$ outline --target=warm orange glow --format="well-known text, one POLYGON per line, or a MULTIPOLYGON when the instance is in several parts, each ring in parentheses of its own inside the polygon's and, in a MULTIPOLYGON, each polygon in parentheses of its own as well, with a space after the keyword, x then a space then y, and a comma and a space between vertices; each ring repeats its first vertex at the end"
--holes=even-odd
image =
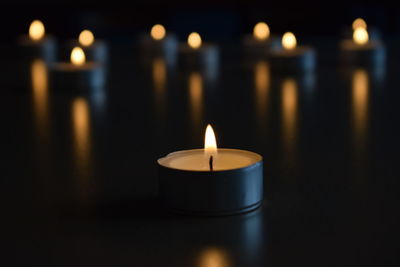
POLYGON ((195 127, 194 128, 198 130, 201 126, 202 122, 201 123, 203 108, 203 80, 201 74, 197 72, 192 72, 194 73, 190 73, 189 78, 189 105, 191 112, 191 119, 195 127))
POLYGON ((217 145, 215 135, 211 125, 207 125, 205 136, 205 142, 204 147, 206 152, 209 153, 216 153, 217 151, 217 145))
POLYGON ((254 78, 255 84, 256 93, 255 96, 255 101, 257 105, 257 113, 261 122, 261 120, 265 121, 267 105, 267 101, 268 93, 270 85, 270 75, 269 66, 267 62, 265 61, 259 61, 255 66, 254 78))
POLYGON ((358 28, 354 30, 353 35, 353 39, 356 44, 361 45, 365 45, 369 40, 369 36, 367 30, 363 28, 358 28))
POLYGON ((33 100, 35 115, 37 122, 38 129, 40 133, 44 133, 46 131, 46 127, 48 114, 48 74, 46 65, 44 61, 40 60, 35 60, 31 66, 31 74, 33 94, 33 100))
POLYGON ((164 26, 160 24, 157 24, 153 26, 151 30, 151 35, 154 40, 161 40, 165 37, 166 33, 165 27, 164 26))
POLYGON ((260 22, 256 24, 253 30, 253 35, 255 38, 256 39, 262 41, 260 40, 264 40, 268 39, 269 35, 270 35, 270 31, 269 27, 266 23, 262 22, 260 22))
POLYGON ((164 90, 166 84, 167 70, 166 63, 164 59, 160 58, 156 58, 153 62, 153 79, 155 88, 157 92, 163 91, 163 88, 164 90))
POLYGON ((283 35, 282 40, 282 45, 284 49, 288 50, 292 50, 296 48, 297 42, 295 35, 291 32, 287 32, 283 35))
POLYGON ((198 266, 201 267, 227 267, 231 266, 231 263, 226 252, 216 248, 209 248, 202 253, 199 259, 199 262, 198 266))
POLYGON ((354 126, 357 137, 362 137, 366 127, 368 106, 369 84, 368 75, 366 71, 362 69, 359 69, 354 72, 353 77, 352 92, 353 112, 354 126))
POLYGON ((86 59, 84 51, 80 47, 76 47, 72 50, 70 59, 72 64, 78 66, 83 65, 85 63, 86 59))
POLYGON ((358 28, 360 28, 367 29, 367 25, 364 19, 360 18, 358 18, 354 20, 352 24, 352 29, 355 30, 358 28))
POLYGON ((83 46, 87 46, 85 47, 91 46, 94 42, 95 39, 93 33, 91 31, 87 30, 84 30, 80 33, 79 38, 79 43, 83 46))
POLYGON ((283 130, 285 145, 289 150, 293 148, 293 143, 296 133, 296 122, 298 103, 298 90, 296 80, 289 78, 284 80, 282 87, 282 116, 283 130))
POLYGON ((29 36, 33 41, 37 41, 42 40, 45 34, 45 28, 43 24, 40 20, 35 20, 30 24, 29 31, 29 36))
POLYGON ((199 49, 202 44, 202 40, 200 36, 197 32, 193 32, 188 36, 188 40, 187 40, 190 47, 192 47, 194 49, 199 49))
POLYGON ((90 145, 89 144, 90 123, 89 108, 87 101, 83 98, 76 98, 72 104, 72 118, 75 144, 76 148, 76 155, 79 163, 83 165, 87 161, 89 150, 90 145))

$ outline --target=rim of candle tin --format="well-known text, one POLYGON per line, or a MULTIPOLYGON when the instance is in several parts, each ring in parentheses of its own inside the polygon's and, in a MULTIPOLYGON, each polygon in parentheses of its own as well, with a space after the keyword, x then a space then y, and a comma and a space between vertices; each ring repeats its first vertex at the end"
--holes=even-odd
POLYGON ((183 150, 172 152, 168 154, 164 157, 158 159, 157 162, 161 167, 173 170, 191 173, 195 172, 200 173, 218 173, 234 171, 247 169, 250 168, 257 166, 263 162, 263 157, 259 154, 251 151, 239 149, 222 148, 218 148, 217 151, 221 150, 234 152, 235 151, 248 153, 256 157, 256 162, 252 164, 242 167, 229 169, 221 170, 212 170, 214 171, 206 170, 188 170, 170 167, 171 166, 166 166, 162 164, 162 160, 174 155, 192 152, 204 151, 204 149, 200 148, 202 149, 195 149, 183 150))

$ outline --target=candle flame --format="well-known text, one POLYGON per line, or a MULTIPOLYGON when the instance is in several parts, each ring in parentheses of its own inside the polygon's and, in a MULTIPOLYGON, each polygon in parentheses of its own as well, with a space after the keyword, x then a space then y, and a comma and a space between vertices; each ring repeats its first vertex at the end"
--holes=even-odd
POLYGON ((253 30, 253 35, 255 38, 256 39, 262 41, 260 40, 265 40, 269 38, 270 34, 270 30, 268 25, 267 24, 263 22, 260 22, 256 24, 253 30))
POLYGON ((296 48, 297 42, 295 35, 291 32, 287 32, 283 35, 282 40, 282 45, 284 49, 288 50, 292 50, 296 48))
POLYGON ((360 18, 358 18, 354 20, 352 24, 352 25, 353 30, 357 30, 355 29, 360 28, 367 29, 367 25, 364 19, 360 18))
POLYGON ((215 135, 211 125, 207 125, 205 136, 205 142, 204 147, 206 152, 211 153, 216 153, 217 151, 217 145, 215 135))
POLYGON ((79 43, 83 46, 87 46, 85 47, 91 46, 94 42, 95 39, 93 33, 91 31, 87 30, 83 30, 80 34, 78 40, 79 38, 79 43))
POLYGON ((76 47, 72 50, 70 59, 72 64, 75 65, 79 66, 84 64, 86 60, 86 59, 83 49, 79 47, 76 47))
POLYGON ((157 24, 153 26, 151 30, 151 35, 154 40, 161 40, 165 37, 166 33, 165 27, 164 26, 160 24, 157 24))
POLYGON ((45 33, 45 28, 43 24, 40 20, 35 20, 30 24, 29 31, 29 37, 34 41, 38 41, 42 39, 44 37, 45 33))
POLYGON ((202 42, 202 40, 200 36, 197 32, 192 32, 188 37, 187 41, 188 41, 189 46, 193 48, 193 49, 197 49, 201 46, 202 42))
POLYGON ((361 45, 366 45, 364 44, 368 43, 369 37, 367 30, 363 28, 358 28, 354 30, 353 35, 353 39, 356 44, 361 45))

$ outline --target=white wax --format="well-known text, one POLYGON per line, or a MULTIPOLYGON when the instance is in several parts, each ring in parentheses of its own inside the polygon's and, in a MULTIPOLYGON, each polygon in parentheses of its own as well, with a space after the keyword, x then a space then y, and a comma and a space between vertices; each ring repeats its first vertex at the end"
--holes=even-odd
MULTIPOLYGON (((192 150, 179 151, 169 154, 165 157, 158 160, 158 163, 163 166, 174 169, 192 171, 210 171, 209 156, 205 153, 204 149, 196 149, 192 150)), ((255 153, 243 150, 229 149, 218 149, 217 154, 213 156, 213 171, 220 171, 237 169, 250 166, 262 160, 261 156, 255 153)))

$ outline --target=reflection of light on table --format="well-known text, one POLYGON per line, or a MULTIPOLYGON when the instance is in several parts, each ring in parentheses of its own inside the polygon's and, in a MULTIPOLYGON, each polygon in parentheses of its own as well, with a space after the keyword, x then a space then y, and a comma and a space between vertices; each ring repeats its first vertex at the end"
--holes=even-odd
POLYGON ((89 154, 90 146, 90 124, 89 109, 88 104, 86 100, 82 98, 78 98, 73 101, 72 111, 73 113, 73 122, 74 140, 76 156, 78 162, 82 163, 87 163, 89 154))
POLYGON ((363 140, 365 133, 367 125, 368 96, 369 84, 367 71, 359 69, 354 72, 353 76, 352 93, 352 100, 353 122, 355 134, 355 139, 363 140))
POLYGON ((257 112, 259 119, 259 121, 265 123, 267 108, 267 103, 268 93, 270 85, 270 79, 269 66, 267 62, 263 61, 259 61, 255 66, 254 78, 255 84, 256 93, 255 96, 255 100, 257 108, 257 112))
POLYGON ((48 76, 47 69, 46 65, 43 60, 35 60, 31 66, 31 77, 33 93, 34 114, 35 114, 37 128, 39 133, 43 133, 46 132, 48 117, 48 76))
POLYGON ((164 59, 160 58, 156 58, 153 62, 153 67, 152 71, 153 75, 154 87, 156 91, 156 93, 161 94, 165 91, 166 80, 167 78, 166 63, 164 59))
POLYGON ((203 79, 200 73, 196 72, 194 72, 189 75, 189 100, 190 98, 189 104, 191 111, 191 118, 193 122, 194 126, 194 130, 198 129, 202 127, 201 123, 202 119, 203 111, 203 79))
POLYGON ((201 253, 198 266, 201 267, 227 267, 231 266, 228 256, 226 252, 220 249, 214 248, 209 248, 201 253))
POLYGON ((90 198, 91 194, 91 190, 90 177, 91 173, 90 158, 90 119, 89 108, 88 104, 86 100, 82 98, 76 98, 72 104, 72 120, 73 126, 74 144, 75 160, 78 174, 76 178, 77 180, 77 188, 79 201, 87 203, 90 198))
POLYGON ((296 136, 296 132, 297 100, 297 84, 295 80, 291 79, 287 79, 283 81, 282 90, 282 103, 283 125, 284 141, 289 147, 293 145, 294 140, 296 136))

